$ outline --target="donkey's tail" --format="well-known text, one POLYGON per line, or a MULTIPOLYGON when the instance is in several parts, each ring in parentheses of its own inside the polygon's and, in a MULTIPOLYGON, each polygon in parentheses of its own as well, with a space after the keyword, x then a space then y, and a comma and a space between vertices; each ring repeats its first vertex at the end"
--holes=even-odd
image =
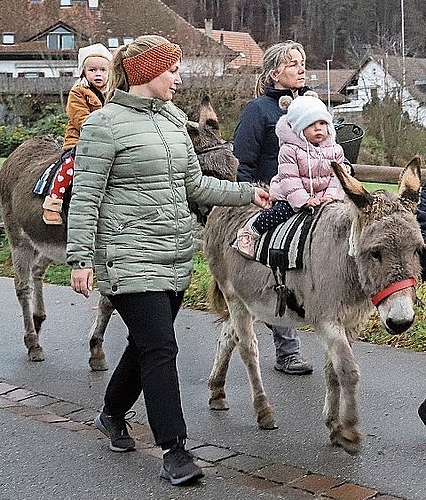
POLYGON ((212 277, 212 283, 209 290, 209 303, 211 311, 219 314, 220 316, 219 322, 224 321, 229 318, 229 312, 228 307, 223 294, 219 287, 217 281, 212 277))

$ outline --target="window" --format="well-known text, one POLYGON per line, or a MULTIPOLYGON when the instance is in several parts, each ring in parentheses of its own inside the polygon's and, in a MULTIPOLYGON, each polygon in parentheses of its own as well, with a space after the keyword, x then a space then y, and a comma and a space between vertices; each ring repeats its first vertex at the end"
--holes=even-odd
POLYGON ((70 32, 63 28, 58 28, 47 35, 47 48, 54 50, 71 50, 75 48, 74 39, 74 34, 70 32))
POLYGON ((134 40, 134 38, 132 37, 124 37, 123 39, 123 43, 124 45, 128 45, 132 43, 134 40))
POLYGON ((415 79, 414 84, 419 91, 423 93, 426 93, 426 80, 424 79, 420 80, 416 80, 415 79))
POLYGON ((72 0, 60 0, 60 7, 71 7, 72 5, 72 0))
POLYGON ((13 45, 15 42, 14 37, 14 33, 3 33, 2 38, 2 43, 5 45, 13 45))
POLYGON ((44 72, 30 71, 26 72, 22 72, 18 73, 18 77, 30 78, 34 78, 43 77, 45 76, 44 72))
POLYGON ((71 71, 60 71, 59 74, 60 77, 73 77, 73 72, 71 71))
POLYGON ((99 5, 99 1, 97 0, 88 0, 88 4, 89 8, 97 9, 99 5))
POLYGON ((109 48, 116 48, 120 45, 119 44, 118 38, 109 38, 108 40, 108 44, 109 48))
POLYGON ((32 3, 40 3, 44 0, 29 0, 31 4, 32 3))

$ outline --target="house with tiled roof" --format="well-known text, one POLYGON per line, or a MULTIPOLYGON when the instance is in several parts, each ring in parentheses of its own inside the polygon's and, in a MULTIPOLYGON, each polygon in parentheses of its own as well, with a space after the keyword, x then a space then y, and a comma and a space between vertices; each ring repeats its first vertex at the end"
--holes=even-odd
POLYGON ((227 47, 238 55, 227 64, 227 71, 233 71, 250 70, 254 72, 261 70, 262 65, 263 51, 248 32, 240 32, 220 30, 213 29, 212 20, 206 20, 204 28, 200 28, 200 31, 206 36, 227 47))
POLYGON ((349 97, 349 102, 339 107, 339 111, 362 111, 363 107, 374 99, 381 99, 388 97, 401 98, 402 110, 408 114, 410 120, 426 127, 426 59, 421 58, 390 56, 385 54, 381 56, 375 55, 369 56, 360 66, 346 86, 342 91, 349 97))
POLYGON ((177 14, 160 0, 70 0, 15 0, 0 2, 1 37, 0 44, 0 76, 19 77, 40 77, 77 76, 77 52, 79 47, 95 43, 103 43, 112 51, 120 45, 128 43, 141 34, 154 33, 161 35, 182 46, 184 55, 181 69, 183 75, 206 74, 221 75, 228 62, 239 55, 226 46, 205 35, 177 14))
POLYGON ((354 73, 354 69, 332 69, 328 70, 307 69, 305 77, 306 77, 305 84, 317 92, 320 98, 327 103, 329 99, 332 107, 339 105, 348 101, 348 97, 344 93, 345 89, 352 78, 354 73))

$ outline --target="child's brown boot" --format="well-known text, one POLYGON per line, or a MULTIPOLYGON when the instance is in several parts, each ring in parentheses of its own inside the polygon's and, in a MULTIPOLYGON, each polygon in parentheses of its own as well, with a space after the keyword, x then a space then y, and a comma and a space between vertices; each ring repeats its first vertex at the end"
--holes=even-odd
POLYGON ((48 225, 59 225, 63 224, 63 221, 61 215, 63 200, 61 199, 55 199, 47 195, 43 204, 43 221, 48 225))

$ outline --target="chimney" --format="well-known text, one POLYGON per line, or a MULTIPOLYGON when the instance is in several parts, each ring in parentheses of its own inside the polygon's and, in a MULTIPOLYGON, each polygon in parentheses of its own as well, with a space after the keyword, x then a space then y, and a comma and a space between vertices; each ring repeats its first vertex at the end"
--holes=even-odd
POLYGON ((210 17, 209 19, 205 19, 205 36, 212 37, 213 25, 213 21, 210 17))

